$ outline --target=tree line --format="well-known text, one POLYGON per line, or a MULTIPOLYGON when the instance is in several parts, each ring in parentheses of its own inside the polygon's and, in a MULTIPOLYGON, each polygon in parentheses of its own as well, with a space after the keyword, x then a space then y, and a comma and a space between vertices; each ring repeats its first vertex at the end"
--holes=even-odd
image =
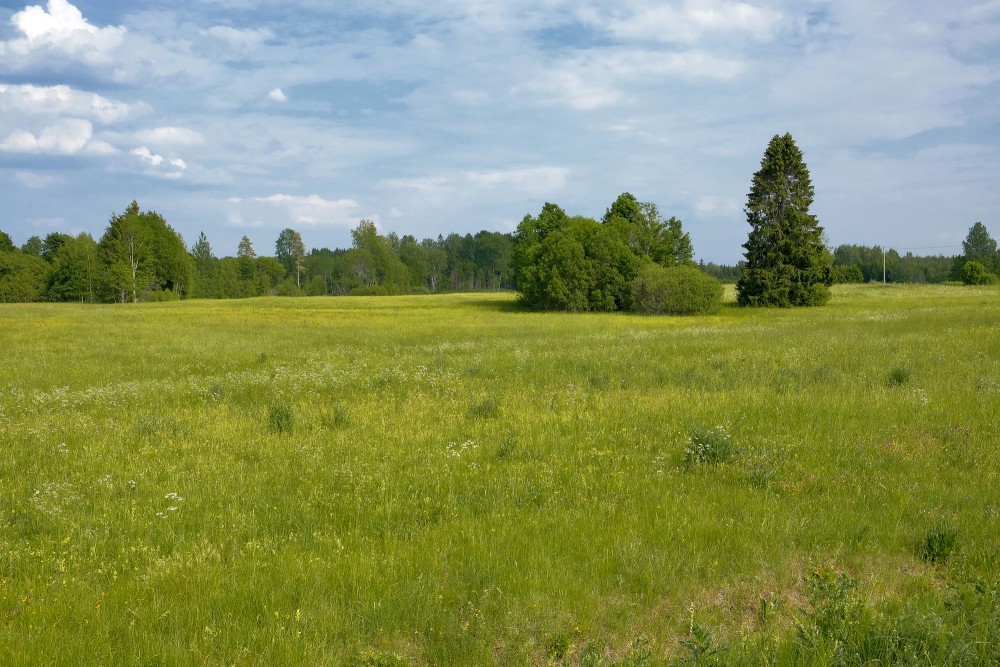
POLYGON ((0 302, 56 301, 95 302, 161 301, 188 298, 240 298, 268 295, 380 295, 512 289, 513 235, 489 231, 419 240, 409 235, 381 234, 372 220, 362 220, 352 232, 352 246, 347 249, 306 249, 298 231, 283 229, 276 239, 273 256, 258 253, 247 235, 240 240, 234 256, 217 257, 203 232, 189 250, 180 235, 155 211, 142 211, 135 200, 120 214, 113 214, 99 241, 86 232, 75 236, 54 232, 42 238, 34 236, 18 249, 8 235, 0 230, 0 302))
MULTIPOLYGON (((1000 274, 1000 263, 994 255, 992 260, 975 251, 958 255, 915 255, 911 250, 902 255, 897 249, 853 244, 841 244, 832 250, 832 279, 835 284, 881 282, 893 283, 938 284, 949 282, 964 282, 963 268, 968 261, 977 261, 993 275, 1000 274)), ((701 261, 698 267, 726 284, 735 284, 742 274, 745 262, 729 265, 701 261)))
POLYGON ((618 310, 633 308, 641 301, 650 312, 665 304, 663 289, 715 294, 715 289, 688 273, 661 274, 663 270, 692 266, 724 283, 736 283, 739 302, 745 305, 816 305, 826 301, 832 283, 885 282, 989 284, 1000 281, 1000 255, 984 224, 976 221, 963 242, 961 256, 917 256, 879 247, 847 244, 828 251, 818 221, 808 212, 813 190, 802 155, 789 134, 773 138, 752 181, 746 211, 751 230, 745 245, 745 260, 736 265, 695 262, 691 240, 676 217, 665 218, 653 202, 641 202, 628 192, 617 197, 600 220, 570 214, 548 202, 537 216, 526 215, 513 234, 485 231, 418 240, 413 235, 381 234, 373 221, 363 219, 353 231, 350 249, 306 249, 300 234, 291 228, 279 232, 272 256, 258 254, 247 235, 239 242, 235 256, 217 257, 203 232, 190 248, 158 212, 142 211, 135 200, 121 214, 113 213, 99 241, 85 233, 74 236, 53 231, 43 238, 32 236, 19 248, 0 230, 0 302, 59 301, 94 302, 129 302, 201 298, 240 298, 268 295, 379 295, 517 289, 526 304, 537 309, 618 310))

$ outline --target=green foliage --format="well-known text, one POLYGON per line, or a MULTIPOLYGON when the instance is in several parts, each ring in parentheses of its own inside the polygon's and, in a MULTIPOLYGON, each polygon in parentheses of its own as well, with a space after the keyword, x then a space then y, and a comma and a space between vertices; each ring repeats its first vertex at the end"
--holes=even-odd
POLYGON ((717 313, 720 308, 724 291, 721 283, 715 278, 694 267, 680 266, 665 268, 658 265, 648 265, 641 270, 632 285, 632 310, 643 313, 686 315, 717 313))
POLYGON ((59 251, 65 244, 70 242, 74 239, 70 235, 57 232, 47 234, 42 243, 42 247, 41 256, 48 261, 52 262, 59 251))
POLYGON ((469 409, 468 416, 472 419, 488 419, 497 417, 500 412, 500 406, 496 399, 490 396, 472 404, 469 409))
POLYGON ((291 407, 283 403, 279 403, 271 406, 268 413, 268 428, 273 433, 286 434, 292 431, 294 424, 293 412, 291 407))
POLYGON ((544 310, 559 310, 582 311, 591 309, 590 296, 597 288, 593 260, 587 257, 585 241, 600 233, 597 221, 584 218, 569 218, 559 207, 547 203, 537 219, 526 216, 519 225, 516 237, 514 255, 516 280, 523 301, 531 307, 544 310))
POLYGON ((22 253, 35 257, 42 257, 43 245, 41 238, 33 234, 22 246, 21 249, 22 253))
POLYGON ((976 222, 970 229, 965 240, 962 241, 963 255, 966 262, 977 261, 990 268, 996 268, 998 256, 997 251, 997 243, 989 234, 983 222, 976 222))
POLYGON ((623 193, 609 208, 601 223, 589 218, 569 216, 558 206, 547 202, 538 217, 525 216, 516 233, 512 260, 514 277, 523 301, 530 307, 543 310, 595 311, 628 310, 632 304, 634 280, 643 266, 655 262, 666 267, 691 262, 690 238, 682 231, 680 221, 674 218, 664 222, 654 204, 638 202, 630 193, 623 193))
POLYGON ((828 567, 822 567, 812 571, 806 581, 806 594, 810 606, 801 609, 802 618, 796 625, 799 652, 804 656, 830 654, 837 664, 843 664, 846 659, 847 645, 851 638, 858 633, 860 621, 865 612, 864 605, 856 598, 857 579, 828 567))
POLYGON ((709 428, 697 428, 692 431, 684 452, 684 461, 688 466, 701 465, 716 465, 732 461, 738 455, 738 450, 727 430, 720 426, 709 428))
POLYGON ((102 289, 105 299, 122 302, 136 302, 161 289, 174 291, 180 296, 185 295, 191 286, 194 269, 193 261, 180 237, 158 213, 140 211, 138 203, 133 200, 123 214, 113 214, 108 227, 98 244, 99 256, 103 266, 102 289))
POLYGON ((962 266, 961 275, 962 282, 967 285, 983 285, 996 284, 998 281, 998 277, 990 272, 982 263, 974 260, 969 260, 962 266))
POLYGON ((16 248, 11 237, 4 231, 0 230, 0 253, 13 252, 16 248))
POLYGON ((719 664, 718 658, 725 648, 716 644, 711 629, 698 623, 692 622, 688 639, 681 640, 680 645, 686 652, 675 664, 682 665, 708 666, 719 664))
POLYGON ((912 372, 910 368, 906 366, 895 366, 890 369, 888 376, 888 382, 889 386, 898 386, 906 384, 910 379, 912 372))
POLYGON ((921 546, 920 555, 923 560, 932 563, 942 563, 947 561, 958 548, 958 530, 949 522, 941 521, 928 531, 921 546))
POLYGON ((844 266, 834 265, 832 277, 835 284, 855 284, 864 282, 864 276, 860 264, 852 264, 848 266, 844 266))
POLYGON ((882 247, 845 244, 837 247, 833 254, 833 280, 837 283, 870 282, 882 282, 884 277, 887 283, 924 283, 939 284, 949 279, 952 274, 954 258, 943 256, 916 256, 909 252, 904 255, 893 249, 886 249, 884 253, 882 247), (856 279, 858 270, 861 275, 861 280, 856 279))
POLYGON ((280 232, 276 242, 276 259, 284 265, 287 274, 294 274, 296 278, 295 283, 296 288, 300 290, 304 266, 305 248, 300 234, 294 230, 287 228, 280 232))
POLYGON ((0 252, 0 302, 30 302, 44 300, 46 293, 46 286, 51 270, 50 265, 38 255, 28 254, 16 249, 8 252, 0 252))
POLYGON ((766 150, 759 171, 754 174, 746 208, 747 219, 751 229, 745 248, 746 266, 737 285, 738 302, 746 306, 775 306, 782 307, 823 305, 829 298, 829 286, 832 282, 830 256, 822 239, 823 229, 809 210, 813 197, 813 187, 801 153, 790 134, 773 137, 766 150))

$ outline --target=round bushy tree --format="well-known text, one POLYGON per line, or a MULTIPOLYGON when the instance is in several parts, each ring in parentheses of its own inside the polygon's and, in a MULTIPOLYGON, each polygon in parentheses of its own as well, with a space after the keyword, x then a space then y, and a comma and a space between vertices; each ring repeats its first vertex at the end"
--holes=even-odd
POLYGON ((774 136, 766 149, 759 171, 754 174, 745 210, 751 229, 745 247, 746 265, 737 286, 738 302, 743 305, 789 307, 824 304, 829 298, 829 286, 832 282, 830 255, 822 239, 823 230, 809 210, 813 197, 813 187, 802 154, 789 133, 774 136))
POLYGON ((998 282, 998 277, 992 273, 980 262, 972 260, 965 263, 961 270, 961 277, 963 282, 968 285, 988 285, 998 282))
POLYGON ((632 311, 650 314, 675 314, 680 315, 713 313, 719 309, 723 293, 722 284, 714 277, 696 268, 688 266, 664 267, 650 263, 641 270, 632 285, 632 311))

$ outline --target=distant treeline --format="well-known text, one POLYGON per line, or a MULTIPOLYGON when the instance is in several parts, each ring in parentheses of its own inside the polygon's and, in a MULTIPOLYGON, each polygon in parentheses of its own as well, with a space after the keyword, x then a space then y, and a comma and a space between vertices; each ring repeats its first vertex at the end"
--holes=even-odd
POLYGON ((203 232, 189 251, 178 233, 156 212, 142 211, 134 201, 123 214, 113 215, 103 236, 98 241, 85 232, 76 236, 53 232, 42 238, 34 236, 18 249, 8 234, 0 231, 0 302, 62 301, 89 302, 159 301, 186 298, 239 298, 268 295, 297 295, 396 294, 513 289, 511 275, 512 235, 489 231, 417 241, 413 236, 381 235, 372 221, 364 220, 352 232, 353 246, 349 249, 313 249, 306 254, 299 233, 287 228, 278 235, 274 256, 258 255, 248 237, 241 239, 235 256, 217 257, 203 232))
MULTIPOLYGON (((516 289, 513 266, 515 235, 488 231, 419 240, 410 235, 380 234, 373 222, 363 219, 353 231, 351 249, 312 249, 307 253, 298 231, 283 229, 275 243, 275 256, 258 255, 248 237, 241 239, 235 256, 217 256, 203 233, 189 249, 180 236, 158 213, 141 210, 135 201, 121 214, 114 214, 99 241, 85 233, 75 236, 54 232, 44 237, 33 236, 18 249, 8 234, 0 230, 0 302, 63 301, 88 302, 125 302, 204 298, 238 298, 267 295, 379 295, 516 289)), ((1000 257, 984 226, 977 222, 963 246, 964 254, 955 257, 902 255, 891 249, 885 251, 884 275, 886 282, 931 283, 966 279, 961 272, 970 259, 982 264, 990 277, 1000 272, 1000 257)), ((883 252, 880 246, 840 245, 832 253, 835 283, 882 281, 883 277, 883 252)), ((742 273, 742 263, 733 266, 701 262, 700 269, 726 283, 735 283, 742 273)))
MULTIPOLYGON (((883 249, 879 246, 869 246, 846 244, 835 247, 833 254, 834 283, 882 282, 899 283, 940 283, 962 279, 960 272, 965 256, 918 256, 908 252, 903 256, 893 249, 886 249, 883 275, 883 249)), ((700 268, 724 283, 735 283, 742 274, 743 262, 733 265, 729 265, 701 262, 700 268)))

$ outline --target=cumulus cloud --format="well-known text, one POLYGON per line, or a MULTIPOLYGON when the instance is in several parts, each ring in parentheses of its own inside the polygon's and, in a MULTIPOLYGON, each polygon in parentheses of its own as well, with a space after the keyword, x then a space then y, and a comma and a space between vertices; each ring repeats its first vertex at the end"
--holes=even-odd
POLYGON ((360 206, 356 200, 348 198, 329 200, 314 194, 306 196, 283 194, 276 194, 266 197, 241 198, 235 197, 228 199, 230 206, 228 217, 229 226, 240 227, 258 227, 279 229, 290 226, 321 228, 326 227, 351 228, 356 225, 358 218, 357 211, 360 206))
POLYGON ((153 168, 149 173, 163 178, 174 179, 180 178, 187 167, 186 163, 180 158, 174 158, 168 159, 159 154, 153 152, 147 147, 143 146, 132 149, 130 153, 138 158, 145 164, 153 168))
POLYGON ((102 63, 110 60, 110 54, 122 44, 127 29, 111 26, 101 28, 91 25, 77 8, 65 0, 49 0, 45 8, 35 5, 29 6, 11 16, 11 23, 22 36, 13 40, 0 43, 0 55, 28 56, 33 53, 48 50, 58 51, 81 58, 88 63, 102 63))
POLYGON ((288 98, 283 91, 279 88, 275 88, 269 92, 268 96, 271 100, 282 103, 286 102, 288 98))
POLYGON ((118 151, 103 141, 93 138, 93 125, 87 120, 68 118, 46 127, 36 134, 25 130, 14 130, 0 145, 0 151, 18 153, 60 155, 109 155, 118 151))
POLYGON ((41 114, 58 115, 64 114, 92 119, 105 124, 115 123, 148 110, 147 106, 143 104, 132 105, 111 100, 97 94, 77 90, 64 85, 48 86, 0 84, 0 110, 7 112, 20 112, 35 115, 41 114))

